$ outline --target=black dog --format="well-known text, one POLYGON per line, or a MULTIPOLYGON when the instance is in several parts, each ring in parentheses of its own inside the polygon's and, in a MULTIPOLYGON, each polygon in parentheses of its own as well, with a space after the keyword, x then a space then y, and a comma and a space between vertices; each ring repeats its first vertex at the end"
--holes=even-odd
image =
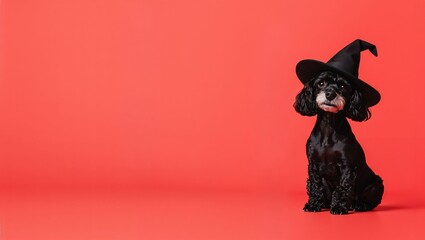
POLYGON ((296 111, 302 115, 307 116, 317 115, 317 121, 307 142, 308 170, 307 190, 309 198, 303 210, 309 212, 315 212, 330 208, 331 214, 347 214, 350 210, 359 211, 368 211, 373 209, 381 203, 384 187, 381 178, 374 173, 366 164, 364 152, 353 134, 347 118, 357 121, 366 121, 372 116, 362 96, 362 92, 342 76, 334 72, 326 71, 318 74, 315 78, 308 82, 297 96, 294 105, 296 111))

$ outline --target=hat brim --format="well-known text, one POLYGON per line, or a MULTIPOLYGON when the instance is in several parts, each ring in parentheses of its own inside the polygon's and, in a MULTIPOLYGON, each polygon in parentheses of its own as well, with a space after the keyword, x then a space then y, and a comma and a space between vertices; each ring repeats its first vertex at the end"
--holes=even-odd
POLYGON ((368 107, 373 106, 380 102, 381 97, 379 92, 371 86, 365 82, 354 76, 330 65, 317 60, 307 59, 308 60, 303 60, 298 63, 296 67, 296 73, 300 81, 304 84, 308 83, 310 81, 320 73, 324 71, 332 71, 336 73, 341 75, 356 86, 362 93, 368 107))

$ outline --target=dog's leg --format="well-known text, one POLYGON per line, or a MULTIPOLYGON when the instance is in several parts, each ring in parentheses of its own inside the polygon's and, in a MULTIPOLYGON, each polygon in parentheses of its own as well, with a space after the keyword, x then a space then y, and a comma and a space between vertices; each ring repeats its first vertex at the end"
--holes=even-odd
POLYGON ((353 209, 358 212, 369 211, 373 209, 381 203, 382 198, 384 190, 384 185, 383 187, 382 179, 378 176, 376 176, 373 182, 366 186, 360 194, 358 194, 357 198, 354 202, 353 205, 353 209))
POLYGON ((332 200, 330 214, 347 214, 351 206, 353 200, 355 177, 356 179, 355 173, 352 167, 344 165, 340 166, 341 176, 340 183, 335 190, 332 195, 332 200))
POLYGON ((304 211, 309 212, 316 212, 321 211, 321 209, 326 207, 326 200, 325 189, 323 184, 322 179, 319 175, 317 170, 314 168, 312 164, 309 164, 309 169, 308 174, 309 176, 307 182, 307 189, 308 197, 309 197, 308 201, 303 209, 304 211))

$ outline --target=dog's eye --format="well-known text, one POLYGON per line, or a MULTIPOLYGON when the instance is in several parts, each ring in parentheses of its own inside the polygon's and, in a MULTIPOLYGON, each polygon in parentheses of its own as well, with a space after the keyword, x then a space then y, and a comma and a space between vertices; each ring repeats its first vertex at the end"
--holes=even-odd
POLYGON ((323 87, 324 86, 324 82, 322 81, 321 80, 318 84, 318 86, 323 87))
POLYGON ((345 84, 341 83, 338 83, 338 87, 342 89, 345 88, 345 84))

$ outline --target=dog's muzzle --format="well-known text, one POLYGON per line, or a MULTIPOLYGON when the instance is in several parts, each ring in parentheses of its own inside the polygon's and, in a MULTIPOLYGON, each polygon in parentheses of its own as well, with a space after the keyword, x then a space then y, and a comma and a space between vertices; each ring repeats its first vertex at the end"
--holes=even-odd
POLYGON ((345 100, 341 95, 333 93, 326 93, 325 91, 321 91, 317 96, 316 98, 316 102, 319 108, 320 108, 325 111, 335 113, 342 110, 343 109, 345 104, 345 100))

